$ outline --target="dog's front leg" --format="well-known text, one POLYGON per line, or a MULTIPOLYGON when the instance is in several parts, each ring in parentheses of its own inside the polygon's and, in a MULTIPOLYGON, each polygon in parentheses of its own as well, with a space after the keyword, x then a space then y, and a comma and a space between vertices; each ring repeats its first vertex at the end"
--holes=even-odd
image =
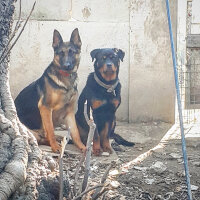
POLYGON ((86 149, 86 146, 82 143, 79 132, 78 131, 78 130, 75 119, 75 115, 73 111, 69 112, 68 112, 65 118, 66 124, 69 128, 70 127, 71 136, 74 143, 81 151, 85 153, 86 149))
POLYGON ((109 138, 109 124, 110 123, 106 122, 103 129, 100 133, 100 142, 104 152, 112 153, 112 149, 110 145, 109 138))
POLYGON ((46 135, 46 137, 49 142, 51 147, 54 152, 60 151, 61 149, 60 145, 58 144, 55 138, 54 131, 53 123, 52 118, 52 109, 45 107, 47 106, 41 105, 40 104, 39 108, 42 120, 43 127, 46 135))

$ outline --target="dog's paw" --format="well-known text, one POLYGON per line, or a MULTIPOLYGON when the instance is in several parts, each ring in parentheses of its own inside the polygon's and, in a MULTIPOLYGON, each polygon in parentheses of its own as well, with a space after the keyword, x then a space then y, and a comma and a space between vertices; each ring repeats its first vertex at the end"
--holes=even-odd
POLYGON ((53 152, 57 153, 61 152, 61 146, 56 142, 54 143, 52 143, 51 146, 53 152))
POLYGON ((110 145, 106 146, 103 147, 103 152, 109 152, 107 153, 112 154, 112 147, 111 149, 110 145))
POLYGON ((87 149, 86 146, 83 145, 80 149, 82 153, 86 154, 87 149))
POLYGON ((93 148, 93 154, 96 156, 100 156, 102 152, 101 148, 93 148))

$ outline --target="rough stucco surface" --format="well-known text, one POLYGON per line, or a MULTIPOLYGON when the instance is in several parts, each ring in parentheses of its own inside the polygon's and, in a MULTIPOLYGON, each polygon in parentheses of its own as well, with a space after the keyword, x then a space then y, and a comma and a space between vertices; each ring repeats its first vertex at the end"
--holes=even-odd
POLYGON ((122 103, 118 111, 118 117, 120 120, 127 121, 128 119, 128 80, 129 58, 129 44, 128 35, 129 29, 127 23, 119 23, 118 25, 111 23, 112 24, 102 23, 98 24, 93 22, 89 23, 85 23, 77 22, 71 23, 63 21, 59 23, 55 21, 30 21, 27 26, 23 34, 12 53, 11 58, 10 82, 12 94, 14 98, 20 91, 32 81, 40 77, 44 70, 50 63, 52 61, 53 55, 52 43, 53 31, 54 29, 58 29, 62 36, 64 41, 68 41, 70 39, 71 31, 78 26, 82 42, 81 62, 78 70, 79 82, 78 88, 80 93, 84 86, 88 75, 93 69, 93 64, 90 55, 90 51, 96 48, 111 47, 115 47, 120 48, 125 51, 125 55, 124 62, 121 63, 119 76, 122 84, 122 103))
POLYGON ((193 0, 192 3, 192 19, 191 30, 191 34, 200 34, 200 14, 199 10, 200 6, 200 1, 198 0, 193 0))
MULTIPOLYGON (((172 122, 174 119, 174 86, 168 30, 165 6, 165 3, 161 0, 156 1, 152 0, 122 0, 112 0, 108 1, 104 0, 100 1, 96 0, 92 1, 88 0, 81 1, 77 0, 62 0, 58 2, 53 0, 38 0, 32 18, 28 23, 26 28, 17 44, 13 50, 11 56, 10 81, 13 98, 17 95, 22 88, 40 76, 44 70, 52 60, 53 55, 52 42, 53 29, 59 30, 65 41, 69 40, 70 35, 73 29, 78 26, 83 45, 81 61, 79 69, 79 91, 81 91, 84 85, 89 72, 93 71, 93 64, 89 54, 94 48, 113 47, 120 48, 125 51, 125 58, 120 68, 120 78, 122 85, 122 103, 117 113, 118 120, 129 121, 133 122, 138 121, 161 120, 172 122)), ((34 1, 32 0, 22 0, 22 15, 25 19, 34 1)), ((18 15, 18 8, 16 14, 16 20, 18 15)), ((175 12, 175 8, 171 11, 175 12)))
MULTIPOLYGON (((174 83, 172 62, 169 35, 166 12, 166 7, 164 1, 142 0, 141 1, 133 0, 131 5, 130 24, 131 22, 130 43, 130 82, 129 105, 129 117, 130 121, 143 121, 160 120, 170 122, 174 122, 174 83)), ((176 12, 176 4, 174 0, 172 6, 171 4, 172 13, 176 12)))

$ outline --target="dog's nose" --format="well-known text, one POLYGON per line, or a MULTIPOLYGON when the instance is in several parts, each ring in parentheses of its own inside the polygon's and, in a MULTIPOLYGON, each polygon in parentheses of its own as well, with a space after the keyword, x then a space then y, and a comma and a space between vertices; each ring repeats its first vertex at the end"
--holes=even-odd
POLYGON ((66 62, 65 65, 66 68, 69 68, 71 64, 70 62, 66 62))
POLYGON ((70 62, 66 62, 64 66, 67 70, 71 70, 73 67, 71 63, 70 62))
POLYGON ((107 67, 110 67, 108 68, 112 67, 112 63, 107 63, 107 67))

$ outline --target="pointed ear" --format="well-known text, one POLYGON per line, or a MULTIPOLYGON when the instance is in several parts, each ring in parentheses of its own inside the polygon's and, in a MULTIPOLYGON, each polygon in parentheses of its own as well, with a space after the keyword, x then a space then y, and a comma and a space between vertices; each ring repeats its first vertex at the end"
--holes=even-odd
POLYGON ((90 54, 92 58, 92 63, 94 61, 94 57, 95 59, 97 55, 100 50, 101 49, 95 49, 91 51, 90 54))
POLYGON ((52 45, 54 49, 57 48, 62 44, 60 43, 63 43, 62 37, 61 37, 60 33, 56 30, 54 30, 53 37, 53 44, 52 45))
POLYGON ((70 42, 71 42, 77 47, 80 49, 82 44, 79 33, 78 28, 74 29, 71 35, 70 42))
POLYGON ((125 52, 120 49, 114 48, 113 50, 115 51, 122 62, 123 62, 123 59, 125 55, 125 52))

